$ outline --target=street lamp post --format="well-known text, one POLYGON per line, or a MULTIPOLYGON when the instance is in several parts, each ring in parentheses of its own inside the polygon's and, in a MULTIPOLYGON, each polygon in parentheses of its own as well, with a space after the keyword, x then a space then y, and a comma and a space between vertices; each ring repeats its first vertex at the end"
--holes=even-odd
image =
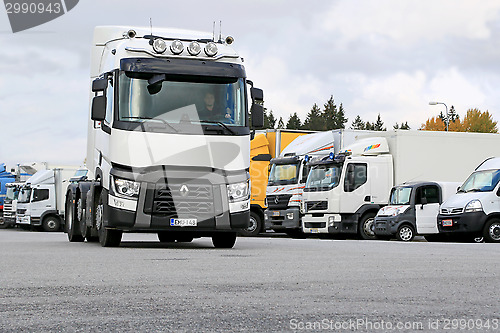
POLYGON ((446 110, 446 131, 448 131, 449 127, 449 120, 448 113, 448 109, 446 104, 442 102, 438 102, 433 101, 429 102, 429 105, 436 105, 441 104, 445 106, 446 110))

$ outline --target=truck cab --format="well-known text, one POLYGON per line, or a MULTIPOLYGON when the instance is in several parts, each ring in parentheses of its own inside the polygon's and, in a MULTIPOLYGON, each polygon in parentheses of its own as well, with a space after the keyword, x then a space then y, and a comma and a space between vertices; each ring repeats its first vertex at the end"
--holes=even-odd
POLYGON ((24 183, 14 182, 6 184, 6 194, 4 202, 4 209, 3 211, 4 223, 6 227, 13 227, 16 223, 16 218, 17 204, 19 192, 24 183))
POLYGON ((388 205, 380 209, 375 218, 375 224, 374 231, 376 236, 380 238, 388 238, 395 237, 401 241, 411 241, 417 235, 424 235, 426 239, 431 241, 439 239, 437 224, 437 216, 439 212, 439 207, 441 203, 455 193, 457 188, 461 184, 454 182, 409 182, 392 188, 388 205))
POLYGON ((438 228, 440 232, 450 235, 460 235, 472 237, 484 237, 485 242, 500 242, 500 158, 489 158, 479 165, 458 190, 456 194, 452 196, 442 204, 438 217, 438 228))

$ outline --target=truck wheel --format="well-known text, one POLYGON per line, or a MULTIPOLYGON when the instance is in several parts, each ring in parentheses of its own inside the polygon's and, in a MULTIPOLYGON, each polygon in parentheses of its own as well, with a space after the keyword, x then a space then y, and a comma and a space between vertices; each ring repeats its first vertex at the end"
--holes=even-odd
POLYGON ((245 229, 240 232, 242 236, 255 236, 259 234, 262 228, 262 220, 260 216, 255 212, 251 211, 250 214, 250 222, 248 228, 245 229))
POLYGON ((122 231, 111 229, 105 228, 104 223, 106 218, 105 213, 106 208, 104 202, 105 190, 102 190, 99 197, 99 200, 94 210, 96 215, 96 224, 98 232, 99 241, 102 247, 118 247, 121 241, 122 235, 122 231))
POLYGON ((368 213, 364 215, 363 216, 359 225, 359 233, 362 239, 368 240, 372 240, 377 238, 374 232, 374 220, 375 214, 373 213, 368 213))
POLYGON ((49 216, 45 218, 44 219, 42 223, 43 230, 47 232, 54 232, 59 230, 60 226, 60 222, 58 218, 54 216, 49 216))
POLYGON ((399 241, 402 241, 407 242, 412 241, 415 235, 415 232, 413 227, 409 225, 403 225, 398 228, 398 230, 396 236, 399 241))
POLYGON ((234 245, 236 241, 236 233, 232 233, 227 232, 229 233, 223 233, 215 234, 212 238, 212 242, 215 248, 232 248, 234 245))
POLYGON ((75 216, 74 212, 75 208, 73 204, 73 197, 70 193, 67 198, 66 210, 65 219, 65 225, 68 237, 69 242, 83 242, 84 240, 81 234, 79 227, 80 227, 78 221, 75 221, 75 216))
POLYGON ((483 233, 484 239, 487 242, 493 242, 497 243, 500 242, 500 219, 495 218, 488 221, 485 225, 483 233))
POLYGON ((175 242, 175 238, 171 233, 167 232, 158 232, 158 238, 160 242, 165 243, 170 243, 175 242))

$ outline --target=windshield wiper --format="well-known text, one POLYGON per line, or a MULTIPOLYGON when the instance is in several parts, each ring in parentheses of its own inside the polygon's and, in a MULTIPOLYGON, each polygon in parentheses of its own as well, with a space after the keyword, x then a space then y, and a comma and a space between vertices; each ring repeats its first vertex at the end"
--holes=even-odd
MULTIPOLYGON (((224 123, 217 121, 211 121, 203 120, 199 120, 200 123, 207 123, 216 124, 225 129, 230 133, 233 135, 235 135, 237 134, 226 125, 224 123)), ((208 128, 207 128, 207 130, 212 130, 208 128)))
MULTIPOLYGON (((120 117, 123 119, 141 119, 148 120, 159 121, 166 125, 176 132, 177 134, 178 130, 176 129, 166 121, 163 119, 159 118, 155 118, 138 116, 134 116, 132 117, 120 117)), ((141 123, 141 126, 145 132, 145 129, 143 123, 141 123)))
POLYGON ((474 188, 466 191, 464 191, 465 193, 474 192, 482 192, 482 190, 480 189, 474 188))

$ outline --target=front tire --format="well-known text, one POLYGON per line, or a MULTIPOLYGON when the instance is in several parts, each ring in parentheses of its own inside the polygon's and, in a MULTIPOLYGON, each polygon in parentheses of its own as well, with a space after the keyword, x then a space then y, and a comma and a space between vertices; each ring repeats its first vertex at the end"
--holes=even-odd
POLYGON ((42 223, 43 230, 47 232, 54 232, 59 230, 60 226, 60 219, 54 216, 48 216, 46 217, 45 217, 42 223))
POLYGON ((252 211, 250 213, 250 223, 248 227, 240 232, 242 236, 257 236, 260 232, 262 228, 262 224, 263 222, 261 217, 256 212, 252 211))
POLYGON ((215 248, 232 248, 234 245, 236 241, 236 233, 220 233, 213 236, 212 237, 212 242, 215 248))
POLYGON ((107 208, 105 203, 105 199, 106 191, 102 189, 96 206, 94 210, 96 215, 96 224, 98 232, 99 241, 102 247, 118 247, 121 241, 122 235, 122 231, 108 228, 105 225, 107 221, 107 208))
POLYGON ((490 220, 485 224, 485 226, 483 231, 484 241, 492 243, 496 243, 500 242, 500 219, 495 218, 490 220))
POLYGON ((373 213, 367 213, 362 217, 361 222, 359 226, 359 233, 362 239, 368 240, 372 240, 377 238, 374 232, 374 220, 375 214, 373 213))
POLYGON ((399 241, 408 242, 412 241, 415 236, 415 231, 413 227, 409 225, 403 225, 398 228, 398 230, 396 236, 399 241))

